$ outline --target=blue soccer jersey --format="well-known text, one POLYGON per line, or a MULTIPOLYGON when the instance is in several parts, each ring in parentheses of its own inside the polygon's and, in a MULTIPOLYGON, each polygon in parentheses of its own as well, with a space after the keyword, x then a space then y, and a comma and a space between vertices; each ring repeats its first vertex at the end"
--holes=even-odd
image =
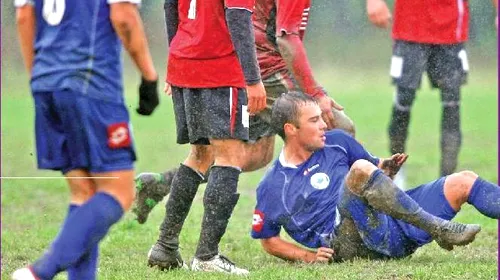
POLYGON ((297 166, 291 165, 286 163, 282 154, 274 163, 262 180, 257 190, 257 203, 253 217, 252 237, 258 239, 268 238, 278 236, 282 227, 294 240, 303 245, 312 248, 328 246, 329 236, 333 231, 336 222, 339 218, 336 208, 340 198, 339 192, 343 181, 351 166, 357 159, 365 159, 377 165, 380 160, 366 151, 354 138, 340 130, 333 130, 326 133, 326 144, 324 148, 314 152, 308 160, 297 166))
POLYGON ((34 45, 35 53, 31 82, 32 92, 52 92, 66 90, 81 93, 93 98, 119 103, 123 103, 122 84, 122 78, 121 43, 110 21, 110 4, 118 2, 128 2, 140 4, 140 0, 15 0, 15 5, 19 7, 27 4, 34 5, 36 14, 36 32, 34 45))

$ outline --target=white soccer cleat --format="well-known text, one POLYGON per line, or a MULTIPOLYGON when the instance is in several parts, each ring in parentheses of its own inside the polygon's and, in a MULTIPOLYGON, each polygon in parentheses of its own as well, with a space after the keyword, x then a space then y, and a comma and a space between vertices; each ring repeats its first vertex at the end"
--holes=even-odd
POLYGON ((15 271, 12 276, 12 280, 39 280, 34 274, 30 268, 26 267, 22 268, 21 268, 15 271))
POLYGON ((249 275, 249 271, 245 269, 239 268, 232 262, 228 258, 221 255, 216 255, 211 259, 207 261, 203 261, 195 257, 192 262, 191 266, 191 270, 195 271, 214 272, 220 272, 244 276, 249 275))

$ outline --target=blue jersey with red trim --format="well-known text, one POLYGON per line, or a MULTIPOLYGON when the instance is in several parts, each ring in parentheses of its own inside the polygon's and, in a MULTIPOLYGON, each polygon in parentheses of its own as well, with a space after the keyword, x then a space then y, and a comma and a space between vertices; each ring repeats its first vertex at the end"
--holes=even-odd
POLYGON ((356 160, 365 159, 377 165, 380 160, 366 151, 354 138, 340 130, 333 130, 326 133, 326 143, 325 147, 313 153, 309 159, 297 166, 291 165, 286 163, 282 154, 274 163, 262 180, 257 190, 257 203, 253 217, 252 238, 263 239, 278 236, 282 227, 294 240, 303 245, 312 248, 328 246, 329 236, 333 231, 336 221, 339 217, 336 209, 340 196, 339 192, 342 188, 344 179, 351 166, 356 160))

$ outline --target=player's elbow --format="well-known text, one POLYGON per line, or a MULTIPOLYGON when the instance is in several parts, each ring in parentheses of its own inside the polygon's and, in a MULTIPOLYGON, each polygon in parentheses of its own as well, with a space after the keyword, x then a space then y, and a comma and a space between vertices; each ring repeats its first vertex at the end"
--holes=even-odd
POLYGON ((133 4, 124 2, 122 3, 111 4, 110 15, 110 19, 114 28, 118 33, 128 31, 138 24, 137 21, 137 7, 133 4))

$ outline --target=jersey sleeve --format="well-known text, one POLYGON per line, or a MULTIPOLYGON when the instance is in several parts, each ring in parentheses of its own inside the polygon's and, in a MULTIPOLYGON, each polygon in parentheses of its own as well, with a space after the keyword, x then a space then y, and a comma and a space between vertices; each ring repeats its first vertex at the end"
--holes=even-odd
POLYGON ((261 185, 257 191, 257 204, 253 215, 251 236, 255 239, 264 239, 273 237, 279 235, 281 228, 280 224, 276 221, 270 218, 273 213, 273 207, 276 203, 274 197, 266 192, 265 190, 262 190, 262 182, 261 185))
POLYGON ((224 4, 226 8, 243 9, 245 9, 253 13, 255 4, 255 0, 224 0, 224 4))
POLYGON ((109 4, 112 4, 126 2, 138 5, 141 5, 141 0, 107 0, 108 5, 109 4))
POLYGON ((34 0, 14 0, 14 5, 16 8, 21 7, 27 5, 32 5, 33 7, 34 3, 34 0))
POLYGON ((299 29, 304 28, 305 30, 305 26, 300 26, 303 24, 307 24, 307 20, 309 12, 309 6, 306 7, 306 0, 276 0, 277 13, 276 14, 276 36, 281 36, 284 34, 299 34, 299 29))
POLYGON ((375 165, 378 165, 379 159, 371 154, 356 140, 350 135, 339 129, 335 129, 326 133, 326 145, 337 145, 344 149, 347 153, 348 161, 350 167, 355 161, 360 159, 364 159, 369 161, 375 165))

